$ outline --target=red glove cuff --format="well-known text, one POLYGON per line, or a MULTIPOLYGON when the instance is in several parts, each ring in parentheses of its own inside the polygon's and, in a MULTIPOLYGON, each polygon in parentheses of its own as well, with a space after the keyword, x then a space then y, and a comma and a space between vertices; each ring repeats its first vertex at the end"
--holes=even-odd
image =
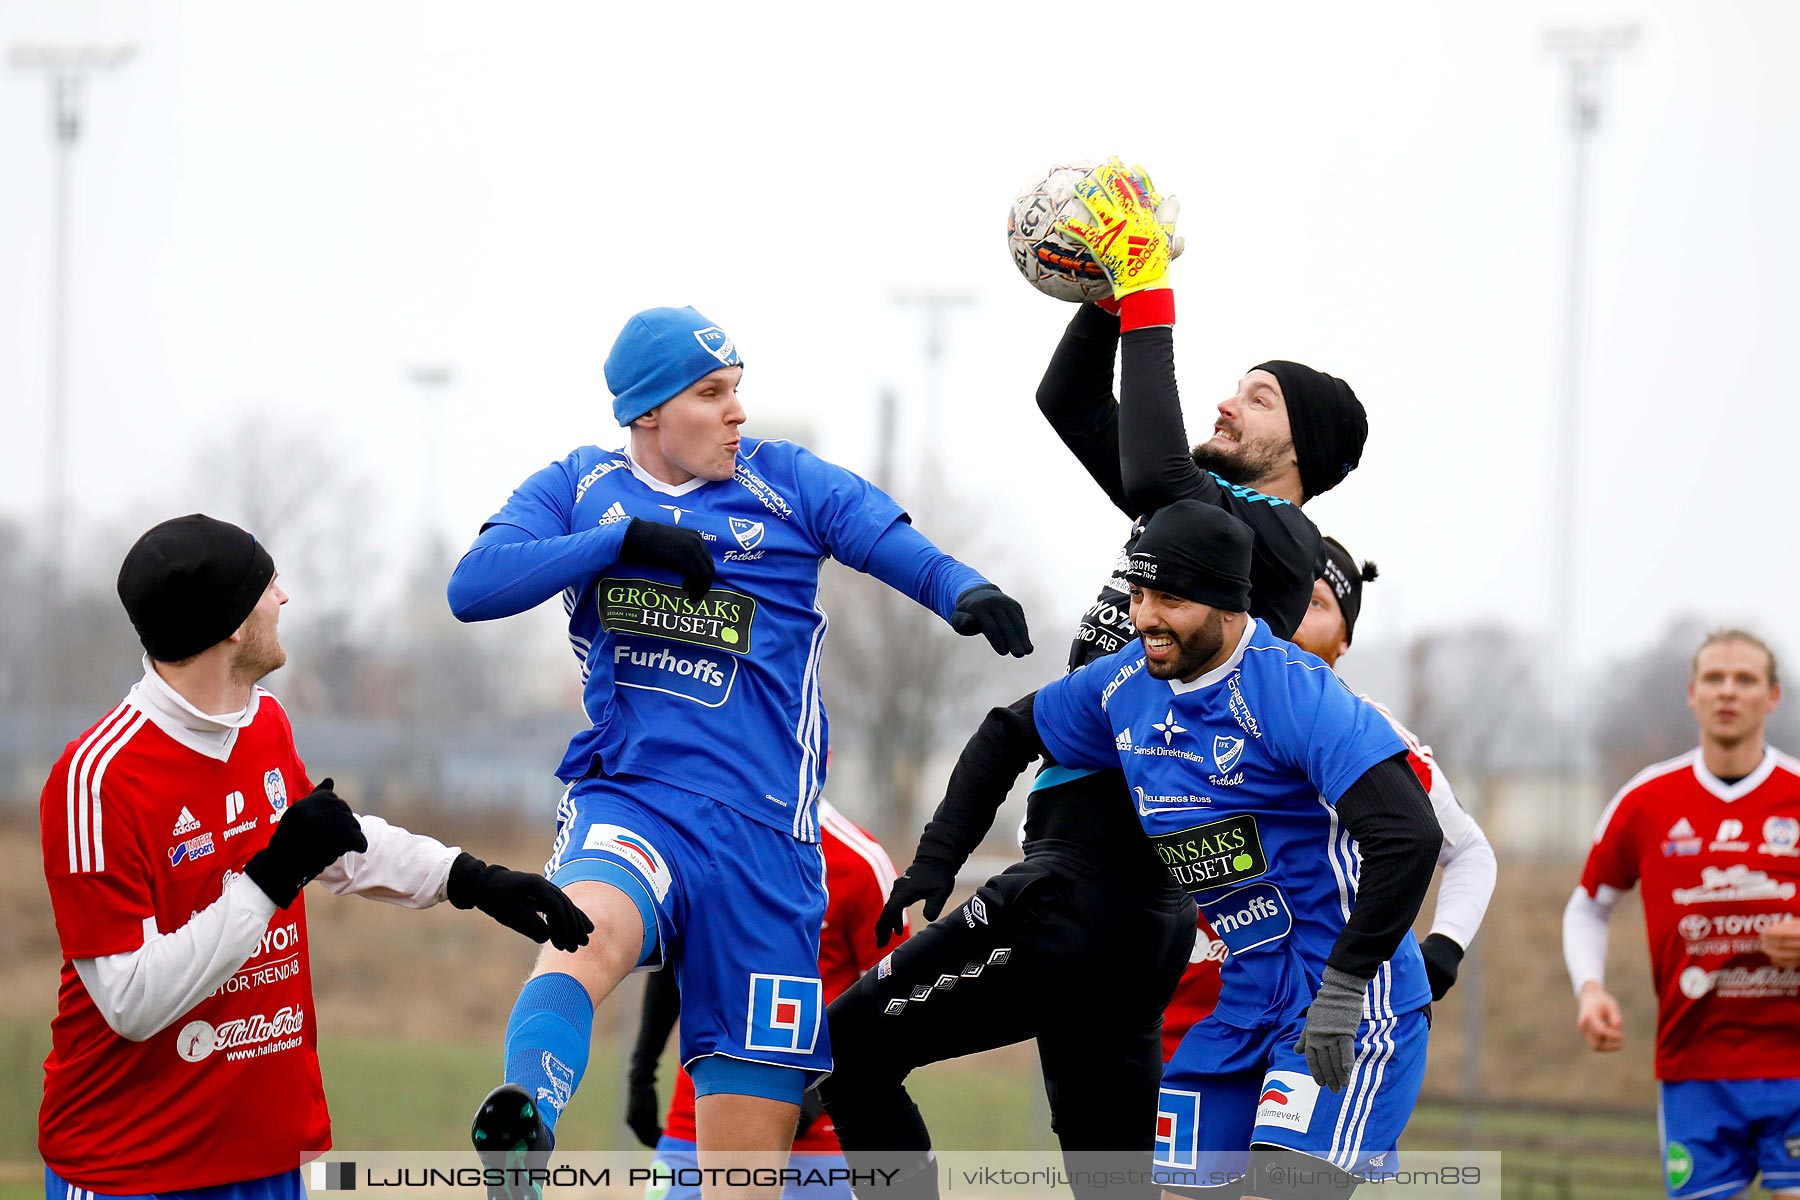
POLYGON ((1122 334, 1139 329, 1161 326, 1172 326, 1175 322, 1175 309, 1172 288, 1155 288, 1131 293, 1117 302, 1122 334))
POLYGON ((1092 301, 1096 307, 1116 318, 1120 316, 1120 301, 1109 296, 1108 297, 1098 298, 1092 301))

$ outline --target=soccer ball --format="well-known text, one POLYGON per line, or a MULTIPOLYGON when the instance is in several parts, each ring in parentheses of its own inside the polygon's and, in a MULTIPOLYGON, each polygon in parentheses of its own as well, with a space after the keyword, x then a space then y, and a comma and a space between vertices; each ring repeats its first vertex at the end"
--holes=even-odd
POLYGON ((1092 215, 1074 193, 1074 187, 1099 164, 1089 160, 1051 166, 1045 174, 1024 187, 1012 203, 1007 222, 1008 245, 1013 261, 1026 280, 1042 293, 1063 301, 1077 303, 1112 296, 1112 286, 1107 276, 1085 247, 1057 230, 1057 222, 1066 217, 1081 222, 1092 222, 1092 215))

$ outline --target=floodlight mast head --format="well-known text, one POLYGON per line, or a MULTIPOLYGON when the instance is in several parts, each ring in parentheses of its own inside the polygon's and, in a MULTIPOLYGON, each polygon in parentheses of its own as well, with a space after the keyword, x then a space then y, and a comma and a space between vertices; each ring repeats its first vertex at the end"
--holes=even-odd
POLYGON ((1599 126, 1602 82, 1606 68, 1613 59, 1635 48, 1641 38, 1641 27, 1634 24, 1606 27, 1558 27, 1545 30, 1542 45, 1548 54, 1564 63, 1569 70, 1570 120, 1577 135, 1591 133, 1599 126))
POLYGON ((80 109, 78 94, 82 82, 90 77, 119 69, 135 56, 138 47, 130 43, 102 44, 19 43, 10 48, 9 63, 15 71, 40 75, 50 83, 52 99, 51 114, 53 136, 59 145, 72 147, 80 133, 80 109))
POLYGON ((127 63, 136 54, 137 46, 131 43, 106 44, 94 43, 79 44, 22 43, 13 45, 9 57, 11 66, 16 70, 62 75, 88 74, 117 69, 127 63))

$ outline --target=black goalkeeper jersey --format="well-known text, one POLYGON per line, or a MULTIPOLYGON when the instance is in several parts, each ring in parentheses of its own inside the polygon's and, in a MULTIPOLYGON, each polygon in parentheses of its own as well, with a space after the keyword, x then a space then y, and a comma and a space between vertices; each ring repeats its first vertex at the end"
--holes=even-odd
MULTIPOLYGON (((1174 374, 1172 330, 1166 326, 1137 330, 1121 338, 1118 318, 1084 303, 1070 323, 1039 386, 1037 403, 1060 437, 1116 506, 1132 520, 1131 530, 1093 604, 1082 615, 1068 656, 1069 671, 1116 651, 1137 636, 1129 618, 1129 593, 1121 574, 1150 514, 1166 505, 1189 497, 1219 506, 1247 524, 1255 535, 1251 571, 1250 611, 1280 637, 1290 638, 1304 617, 1321 564, 1321 537, 1297 505, 1229 482, 1195 463, 1186 434, 1174 374), (1114 362, 1122 357, 1119 399, 1112 394, 1114 362)), ((1119 804, 1038 804, 1028 800, 1026 839, 1088 842, 1126 838, 1142 841, 1142 830, 1121 788, 1119 804)))

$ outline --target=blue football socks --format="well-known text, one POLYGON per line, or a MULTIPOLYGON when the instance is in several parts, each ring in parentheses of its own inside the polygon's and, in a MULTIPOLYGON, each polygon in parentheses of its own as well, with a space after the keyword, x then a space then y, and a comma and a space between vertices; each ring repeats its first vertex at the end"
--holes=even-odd
POLYGON ((589 1058, 594 1006, 585 987, 569 974, 553 973, 533 977, 522 989, 510 1014, 505 1037, 505 1081, 519 1084, 537 1097, 541 1120, 552 1130, 580 1083, 589 1058))

